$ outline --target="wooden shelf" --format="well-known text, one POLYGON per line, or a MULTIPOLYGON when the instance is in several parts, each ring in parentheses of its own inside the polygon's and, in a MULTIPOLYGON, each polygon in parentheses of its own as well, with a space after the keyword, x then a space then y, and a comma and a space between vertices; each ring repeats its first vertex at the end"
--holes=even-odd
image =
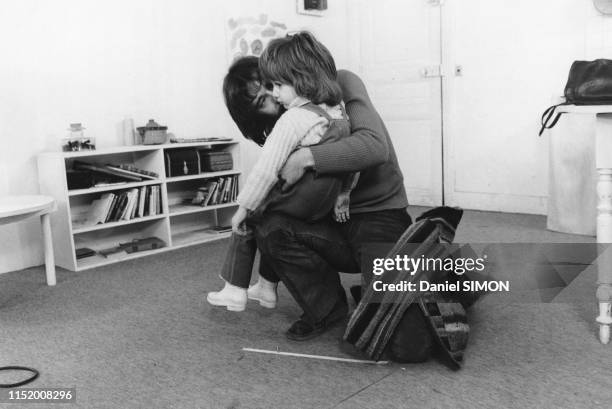
POLYGON ((123 226, 132 224, 139 223, 166 218, 166 214, 159 214, 161 215, 146 216, 123 221, 111 222, 93 225, 78 225, 80 224, 73 225, 73 233, 78 234, 92 231, 101 230, 123 226))
POLYGON ((39 182, 41 194, 52 196, 56 201, 58 210, 50 215, 56 264, 69 270, 78 271, 141 257, 191 245, 204 243, 229 237, 230 233, 213 233, 209 228, 231 224, 231 209, 237 203, 227 203, 203 207, 184 204, 171 204, 183 197, 188 197, 198 190, 200 180, 242 174, 238 169, 169 178, 165 177, 165 151, 178 148, 213 149, 230 152, 235 164, 239 165, 240 144, 237 140, 173 144, 128 146, 90 151, 66 152, 49 152, 38 155, 39 182), (74 224, 71 220, 82 220, 93 202, 107 192, 118 192, 151 185, 160 185, 161 214, 136 218, 129 220, 94 225, 74 224), (158 179, 123 183, 86 189, 68 190, 66 174, 76 160, 93 164, 124 163, 161 175, 158 179), (136 239, 156 236, 168 245, 164 248, 128 254, 123 252, 104 257, 99 254, 76 260, 75 248, 90 248, 97 252, 136 239))
POLYGON ((159 249, 144 251, 131 253, 121 252, 110 255, 107 257, 97 254, 77 260, 77 265, 76 270, 80 271, 118 262, 134 259, 174 249, 174 247, 164 247, 159 249))
POLYGON ((146 181, 110 184, 106 186, 94 187, 86 189, 77 189, 68 191, 68 196, 75 196, 92 194, 96 193, 100 193, 119 190, 130 189, 136 187, 140 187, 150 185, 158 185, 162 183, 161 180, 148 180, 146 181))
POLYGON ((232 232, 220 233, 212 233, 203 228, 202 230, 189 231, 175 234, 172 236, 173 248, 183 247, 191 245, 204 243, 216 240, 222 239, 229 238, 232 232))
POLYGON ((169 177, 165 179, 167 183, 179 182, 191 180, 207 179, 212 178, 226 176, 235 175, 239 175, 241 172, 238 170, 226 170, 228 171, 210 172, 202 173, 198 174, 174 177, 169 177))
POLYGON ((180 215, 196 213, 205 212, 225 208, 238 206, 238 204, 234 202, 230 203, 227 203, 209 206, 204 206, 184 204, 180 204, 174 205, 169 207, 171 217, 180 215))
POLYGON ((203 148, 222 145, 233 145, 241 143, 237 140, 233 139, 227 140, 222 140, 203 142, 181 143, 175 143, 160 145, 159 146, 165 149, 169 149, 190 147, 203 148))

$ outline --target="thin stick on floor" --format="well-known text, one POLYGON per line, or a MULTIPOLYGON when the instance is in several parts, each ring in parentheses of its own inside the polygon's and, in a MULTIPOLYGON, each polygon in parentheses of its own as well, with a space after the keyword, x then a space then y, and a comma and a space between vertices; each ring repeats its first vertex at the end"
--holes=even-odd
POLYGON ((306 354, 287 352, 268 350, 248 348, 242 348, 243 351, 270 354, 286 356, 301 357, 313 359, 328 360, 335 361, 353 363, 368 364, 383 365, 388 364, 389 361, 380 361, 362 360, 346 358, 327 356, 306 354))

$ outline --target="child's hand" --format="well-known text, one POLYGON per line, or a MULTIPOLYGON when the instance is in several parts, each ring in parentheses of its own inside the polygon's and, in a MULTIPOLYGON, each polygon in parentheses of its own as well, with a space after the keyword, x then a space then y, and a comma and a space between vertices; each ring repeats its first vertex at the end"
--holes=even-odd
POLYGON ((245 207, 240 206, 232 218, 232 231, 239 235, 244 235, 247 233, 246 226, 244 222, 247 216, 247 211, 245 207))
POLYGON ((349 206, 350 208, 350 192, 341 192, 338 196, 334 208, 334 220, 337 222, 344 223, 350 219, 349 206))

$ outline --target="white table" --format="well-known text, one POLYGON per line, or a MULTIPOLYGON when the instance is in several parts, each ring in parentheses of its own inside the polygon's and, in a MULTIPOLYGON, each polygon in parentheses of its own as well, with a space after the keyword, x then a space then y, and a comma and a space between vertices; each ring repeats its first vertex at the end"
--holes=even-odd
POLYGON ((54 199, 48 196, 34 195, 20 195, 14 196, 0 197, 0 225, 2 225, 20 221, 33 216, 40 216, 42 228, 42 232, 44 244, 45 264, 47 284, 51 286, 56 284, 55 266, 49 213, 56 210, 56 204, 54 199))
MULTIPOLYGON (((597 193, 598 197, 596 229, 597 233, 597 243, 612 244, 612 105, 590 105, 586 106, 566 105, 557 107, 557 112, 562 113, 595 115, 596 119, 595 164, 598 176, 597 185, 597 193)), ((608 246, 597 259, 598 277, 596 295, 599 302, 599 316, 595 319, 600 325, 600 342, 607 344, 610 339, 610 326, 612 322, 612 246, 608 246)))

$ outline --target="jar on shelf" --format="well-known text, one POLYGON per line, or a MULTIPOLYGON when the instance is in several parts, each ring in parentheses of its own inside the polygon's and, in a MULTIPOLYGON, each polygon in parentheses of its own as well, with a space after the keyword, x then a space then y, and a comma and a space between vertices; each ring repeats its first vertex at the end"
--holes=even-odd
POLYGON ((95 150, 95 138, 85 137, 84 132, 84 128, 81 123, 72 123, 68 130, 70 131, 68 136, 62 139, 62 150, 66 152, 72 151, 95 150))

